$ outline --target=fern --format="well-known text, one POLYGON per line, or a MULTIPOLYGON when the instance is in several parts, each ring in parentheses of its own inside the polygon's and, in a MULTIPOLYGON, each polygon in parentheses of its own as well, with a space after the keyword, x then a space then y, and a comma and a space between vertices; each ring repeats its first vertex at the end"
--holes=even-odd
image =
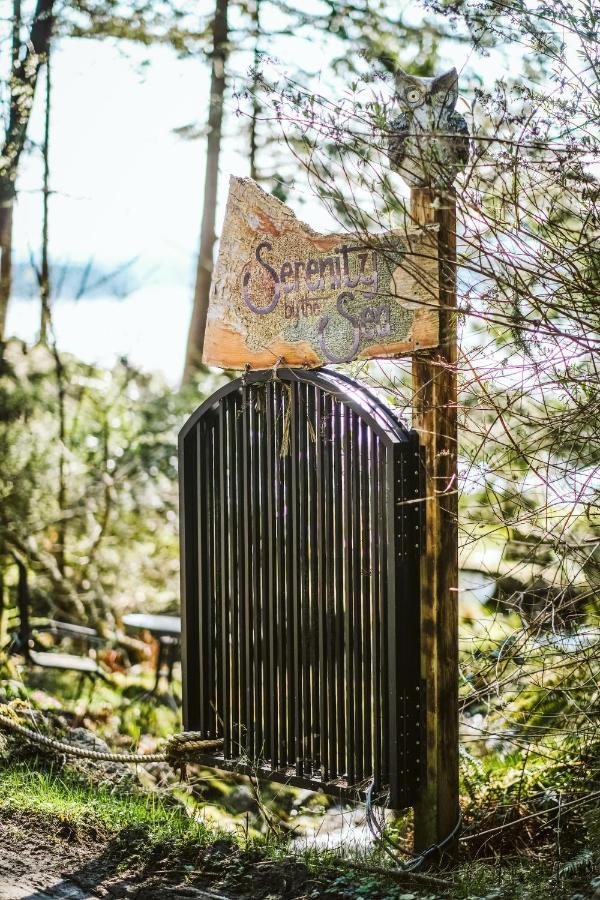
POLYGON ((463 761, 471 773, 477 781, 482 782, 485 780, 485 771, 482 763, 464 748, 465 747, 459 746, 459 761, 462 765, 463 761))
POLYGON ((594 855, 592 851, 588 849, 584 849, 572 859, 563 865, 559 871, 560 875, 569 877, 580 873, 591 868, 594 860, 594 855))

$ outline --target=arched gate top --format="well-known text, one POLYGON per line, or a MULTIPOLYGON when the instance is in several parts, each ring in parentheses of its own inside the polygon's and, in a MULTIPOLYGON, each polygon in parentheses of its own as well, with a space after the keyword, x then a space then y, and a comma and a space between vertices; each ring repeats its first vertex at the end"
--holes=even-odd
POLYGON ((252 371, 228 383, 207 398, 192 414, 181 429, 179 437, 181 442, 205 414, 212 410, 216 410, 221 400, 242 390, 244 385, 254 385, 276 380, 286 383, 300 383, 312 385, 331 395, 358 414, 387 447, 410 440, 412 433, 394 413, 391 408, 384 403, 368 388, 339 372, 327 369, 309 370, 282 368, 283 369, 252 371))

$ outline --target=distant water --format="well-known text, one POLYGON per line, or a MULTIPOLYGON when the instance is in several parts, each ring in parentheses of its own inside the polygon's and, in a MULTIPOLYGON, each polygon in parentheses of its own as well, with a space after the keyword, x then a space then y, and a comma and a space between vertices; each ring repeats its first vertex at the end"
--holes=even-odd
MULTIPOLYGON (((53 307, 53 318, 60 350, 74 354, 86 362, 110 367, 120 356, 126 356, 131 363, 147 371, 160 371, 172 385, 177 384, 182 373, 190 312, 191 294, 188 285, 157 285, 138 289, 122 299, 111 296, 77 300, 70 299, 58 300, 53 307)), ((9 305, 6 333, 31 343, 37 337, 39 326, 39 304, 34 300, 16 298, 9 305)))

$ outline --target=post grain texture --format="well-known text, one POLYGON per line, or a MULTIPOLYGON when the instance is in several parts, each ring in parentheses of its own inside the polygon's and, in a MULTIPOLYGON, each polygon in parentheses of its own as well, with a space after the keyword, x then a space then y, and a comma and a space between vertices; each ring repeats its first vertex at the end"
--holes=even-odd
MULTIPOLYGON (((439 228, 440 339, 438 349, 414 353, 413 359, 413 425, 419 432, 426 459, 426 531, 422 564, 421 616, 422 675, 426 685, 425 733, 426 747, 426 784, 415 809, 415 849, 420 851, 445 839, 456 825, 459 809, 458 760, 458 572, 457 413, 456 246, 456 197, 453 189, 439 190, 413 187, 411 191, 411 218, 416 226, 437 224, 439 228)), ((450 843, 443 850, 452 854, 457 848, 450 843)))

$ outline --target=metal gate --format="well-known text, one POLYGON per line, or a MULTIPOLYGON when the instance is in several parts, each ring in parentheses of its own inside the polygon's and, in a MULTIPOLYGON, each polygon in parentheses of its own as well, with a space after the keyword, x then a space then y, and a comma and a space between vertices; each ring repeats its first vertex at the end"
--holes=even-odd
POLYGON ((209 766, 248 772, 335 794, 362 796, 371 781, 393 809, 412 804, 422 776, 420 748, 422 702, 419 669, 419 579, 422 515, 419 441, 364 387, 330 370, 253 372, 217 391, 196 410, 180 433, 180 474, 184 706, 184 727, 224 739, 223 751, 203 758, 209 766))

